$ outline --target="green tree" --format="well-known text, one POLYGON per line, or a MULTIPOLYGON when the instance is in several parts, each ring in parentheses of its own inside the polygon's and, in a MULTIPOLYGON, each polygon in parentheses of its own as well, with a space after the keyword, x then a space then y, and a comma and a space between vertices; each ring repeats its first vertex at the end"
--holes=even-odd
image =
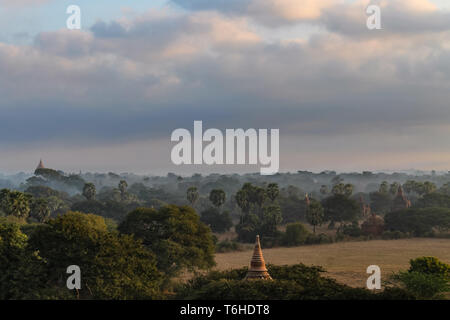
POLYGON ((222 213, 216 208, 210 208, 201 212, 201 216, 200 220, 211 228, 211 231, 221 233, 227 231, 233 226, 232 221, 229 212, 226 211, 222 213))
POLYGON ((325 221, 338 222, 351 222, 357 219, 361 213, 360 207, 356 201, 344 195, 338 194, 325 199, 322 203, 324 210, 325 221))
POLYGON ((283 238, 284 245, 290 246, 294 246, 304 244, 309 234, 308 230, 307 230, 303 224, 299 223, 291 223, 286 226, 286 230, 284 236, 284 240, 283 238))
POLYGON ((332 193, 335 195, 346 195, 344 196, 349 197, 352 195, 353 191, 354 188, 352 184, 348 184, 340 183, 335 185, 334 185, 332 189, 332 193))
POLYGON ((122 201, 126 200, 127 196, 127 191, 128 185, 126 181, 125 180, 121 180, 118 185, 118 188, 120 192, 121 199, 122 201))
POLYGON ((393 199, 391 194, 389 193, 382 192, 376 191, 378 192, 373 192, 369 194, 371 202, 371 209, 375 212, 382 214, 388 213, 391 209, 393 205, 393 199))
POLYGON ((307 209, 306 214, 306 218, 309 224, 313 225, 313 233, 315 234, 316 230, 316 226, 320 226, 323 222, 324 218, 324 210, 320 202, 316 201, 311 201, 311 202, 307 209))
POLYGON ((222 206, 225 202, 226 198, 226 195, 224 191, 220 189, 214 189, 210 192, 209 199, 214 206, 218 208, 222 206))
POLYGON ((143 246, 141 242, 128 235, 121 235, 116 232, 109 232, 104 219, 98 216, 74 212, 70 212, 51 221, 47 224, 39 226, 31 235, 29 241, 31 248, 38 251, 45 262, 46 272, 41 275, 49 287, 63 288, 67 292, 64 284, 67 277, 66 268, 71 265, 78 265, 82 271, 81 284, 81 289, 78 293, 80 299, 153 299, 161 297, 160 288, 163 279, 156 267, 156 260, 154 254, 143 246))
POLYGON ((279 188, 277 183, 271 183, 267 186, 266 193, 268 198, 269 198, 271 202, 274 202, 279 195, 279 188))
POLYGON ((88 201, 95 200, 96 193, 96 189, 94 184, 92 183, 86 183, 84 186, 83 191, 83 195, 88 201))
POLYGON ((396 182, 395 182, 391 184, 389 188, 389 192, 391 195, 395 195, 397 193, 400 186, 400 184, 396 182))
POLYGON ((36 198, 31 200, 31 207, 30 216, 36 219, 37 221, 42 222, 46 222, 50 217, 51 212, 48 201, 46 199, 42 198, 36 198))
POLYGON ((244 214, 248 214, 250 210, 250 203, 247 191, 242 189, 237 192, 235 197, 237 205, 238 205, 243 213, 244 214))
POLYGON ((20 225, 12 223, 5 223, 0 220, 0 300, 19 299, 36 299, 41 297, 36 292, 44 286, 44 280, 39 276, 43 271, 43 262, 36 252, 28 249, 28 237, 20 231, 20 225))
POLYGON ((187 190, 187 194, 186 194, 188 202, 190 203, 193 208, 195 204, 199 198, 199 193, 197 188, 195 187, 189 187, 187 190))
POLYGON ((164 272, 168 278, 176 275, 183 269, 193 270, 198 269, 208 269, 214 265, 214 245, 211 230, 199 220, 199 216, 191 207, 185 206, 168 205, 157 210, 149 208, 139 208, 129 213, 125 219, 119 226, 118 230, 123 233, 128 234, 133 234, 145 244, 150 250, 156 254, 158 269, 164 272))
POLYGON ((380 185, 378 192, 383 194, 387 194, 389 191, 389 185, 387 181, 383 181, 380 185))
POLYGON ((25 219, 29 216, 30 210, 30 205, 31 195, 25 194, 21 192, 17 191, 10 191, 7 189, 2 189, 0 192, 0 206, 1 210, 7 215, 11 215, 15 216, 20 219, 25 219))
POLYGON ((263 208, 263 216, 261 221, 261 225, 259 227, 260 232, 259 232, 262 237, 266 236, 267 237, 277 237, 277 226, 282 222, 282 218, 281 209, 278 205, 270 205, 263 208))
POLYGON ((323 184, 320 188, 320 193, 324 196, 328 194, 329 192, 328 186, 324 185, 323 184))

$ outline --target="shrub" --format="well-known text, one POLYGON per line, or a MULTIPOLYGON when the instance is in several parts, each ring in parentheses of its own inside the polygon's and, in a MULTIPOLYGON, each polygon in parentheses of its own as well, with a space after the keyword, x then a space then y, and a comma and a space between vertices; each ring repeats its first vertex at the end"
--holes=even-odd
POLYGON ((419 272, 429 274, 434 274, 441 275, 445 277, 450 277, 450 265, 442 262, 438 259, 434 257, 421 257, 416 259, 410 260, 410 267, 409 272, 419 272))
POLYGON ((343 234, 352 237, 359 237, 362 235, 362 231, 358 224, 357 223, 353 223, 351 224, 342 226, 339 231, 343 234))
POLYGON ((329 236, 323 233, 318 235, 313 234, 309 234, 305 242, 305 244, 321 244, 332 243, 333 241, 333 239, 329 236))
POLYGON ((244 250, 244 247, 239 243, 235 241, 224 240, 226 241, 217 242, 215 251, 218 253, 222 253, 236 251, 240 251, 244 250))
POLYGON ((398 281, 405 289, 419 299, 433 299, 442 298, 442 293, 447 292, 450 288, 449 284, 447 279, 441 275, 435 274, 430 274, 419 272, 411 272, 400 272, 396 274, 392 277, 394 281, 398 281))
POLYGON ((414 295, 419 299, 431 299, 442 298, 442 294, 450 290, 450 265, 447 264, 440 261, 434 257, 421 257, 419 258, 410 260, 410 269, 406 272, 400 272, 392 276, 393 280, 399 283, 409 292, 414 295))
POLYGON ((403 232, 396 230, 398 231, 387 231, 383 232, 382 237, 383 239, 387 240, 396 239, 400 239, 409 238, 411 234, 403 232))
POLYGON ((388 213, 384 218, 387 230, 406 232, 410 232, 416 236, 428 236, 433 232, 433 228, 437 228, 443 231, 448 231, 450 228, 450 209, 446 208, 435 208, 415 208, 392 212, 388 213))
POLYGON ((299 223, 291 223, 293 224, 288 224, 286 228, 286 231, 283 236, 283 244, 287 246, 295 246, 304 244, 309 234, 309 232, 303 224, 299 223))
POLYGON ((409 299, 413 297, 403 290, 398 288, 377 294, 362 288, 353 288, 339 283, 332 279, 322 276, 323 268, 315 266, 311 267, 301 264, 286 266, 280 266, 268 265, 268 270, 274 281, 243 281, 248 269, 244 268, 221 272, 213 271, 205 275, 198 276, 177 288, 176 299, 221 300, 321 300, 333 299, 334 300, 357 299, 409 299))

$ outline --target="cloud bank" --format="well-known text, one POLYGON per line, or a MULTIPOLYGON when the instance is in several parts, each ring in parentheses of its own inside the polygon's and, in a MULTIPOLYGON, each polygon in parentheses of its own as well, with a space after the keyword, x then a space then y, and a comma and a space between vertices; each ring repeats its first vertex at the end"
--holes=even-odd
POLYGON ((194 120, 202 120, 206 126, 217 128, 279 128, 281 136, 281 169, 360 168, 379 168, 400 167, 404 158, 404 167, 445 168, 449 163, 435 158, 450 147, 448 140, 450 69, 450 16, 426 0, 405 1, 401 0, 381 1, 383 30, 367 31, 365 9, 371 1, 301 1, 280 0, 238 1, 172 1, 185 10, 151 10, 131 18, 97 22, 86 31, 60 30, 39 33, 30 45, 0 44, 0 87, 2 122, 0 129, 0 146, 5 154, 3 168, 17 169, 17 161, 10 160, 19 152, 22 158, 28 149, 32 165, 36 153, 47 153, 62 160, 89 148, 79 165, 84 168, 101 169, 98 163, 103 148, 109 149, 104 169, 122 167, 153 170, 157 166, 161 171, 169 161, 170 133, 176 128, 191 128, 194 120), (141 152, 147 143, 154 148, 139 159, 132 154, 141 152), (409 163, 412 153, 420 154, 418 163, 409 163), (317 28, 307 32, 295 32, 312 26, 317 28))

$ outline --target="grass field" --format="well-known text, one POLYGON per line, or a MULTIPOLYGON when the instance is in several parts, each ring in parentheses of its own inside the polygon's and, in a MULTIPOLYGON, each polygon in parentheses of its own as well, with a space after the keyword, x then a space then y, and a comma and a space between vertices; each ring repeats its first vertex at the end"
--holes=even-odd
MULTIPOLYGON (((329 244, 284 248, 262 249, 266 263, 280 265, 302 263, 309 265, 321 265, 328 271, 327 276, 354 287, 364 287, 367 279, 366 268, 370 265, 377 265, 381 268, 382 280, 391 273, 399 270, 408 268, 410 259, 422 256, 433 256, 439 258, 442 262, 450 263, 450 239, 432 239, 416 238, 412 239, 390 240, 378 240, 355 242, 344 242, 329 244)), ((216 254, 217 269, 223 270, 248 266, 253 252, 249 251, 235 252, 216 254)))

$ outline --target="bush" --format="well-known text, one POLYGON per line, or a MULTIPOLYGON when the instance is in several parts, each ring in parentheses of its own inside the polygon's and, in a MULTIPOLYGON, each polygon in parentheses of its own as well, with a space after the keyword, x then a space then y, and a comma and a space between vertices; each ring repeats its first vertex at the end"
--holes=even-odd
POLYGON ((334 280, 320 275, 325 271, 320 267, 311 267, 301 264, 286 266, 280 266, 268 265, 268 270, 274 280, 270 281, 243 281, 248 269, 244 268, 221 272, 215 271, 197 277, 178 287, 176 299, 211 300, 324 300, 331 299, 335 300, 358 299, 412 299, 411 295, 403 290, 398 288, 377 294, 362 288, 353 288, 339 283, 334 280))
POLYGON ((386 240, 399 239, 409 238, 411 234, 399 231, 386 231, 382 233, 382 238, 386 240))
POLYGON ((359 223, 353 223, 349 225, 343 225, 340 229, 339 231, 343 234, 352 237, 358 237, 362 236, 362 231, 358 224, 359 223))
POLYGON ((438 258, 432 257, 421 257, 416 259, 410 260, 410 267, 409 272, 419 272, 429 274, 435 274, 440 275, 446 277, 450 277, 450 265, 442 262, 437 259, 438 258))
POLYGON ((292 224, 288 224, 286 228, 286 231, 283 236, 283 244, 287 246, 295 246, 304 244, 309 234, 309 232, 302 223, 293 223, 292 224))
POLYGON ((394 281, 397 281, 402 284, 405 289, 412 294, 418 299, 435 299, 442 298, 442 293, 449 291, 450 287, 447 279, 441 275, 435 274, 430 274, 419 272, 411 272, 400 272, 393 276, 394 281))
POLYGON ((329 236, 323 233, 318 235, 313 234, 309 234, 307 238, 306 239, 305 244, 323 244, 332 243, 333 241, 333 239, 329 236))
POLYGON ((202 214, 200 220, 204 223, 210 227, 213 232, 222 233, 229 230, 233 226, 232 221, 229 212, 226 211, 221 214, 218 209, 214 208, 210 208, 200 213, 202 214))
POLYGON ((236 251, 243 251, 244 249, 244 247, 239 243, 235 241, 224 240, 226 241, 217 242, 215 251, 218 253, 222 253, 236 251))
POLYGON ((402 210, 389 213, 384 217, 386 229, 393 231, 409 232, 416 236, 428 236, 432 233, 434 228, 437 228, 443 231, 448 231, 450 228, 450 209, 446 208, 435 208, 415 208, 402 210))
POLYGON ((393 280, 399 283, 409 292, 419 299, 431 299, 442 298, 444 293, 450 290, 450 265, 447 264, 440 261, 434 257, 422 257, 410 260, 410 269, 406 272, 400 272, 392 276, 393 280))

